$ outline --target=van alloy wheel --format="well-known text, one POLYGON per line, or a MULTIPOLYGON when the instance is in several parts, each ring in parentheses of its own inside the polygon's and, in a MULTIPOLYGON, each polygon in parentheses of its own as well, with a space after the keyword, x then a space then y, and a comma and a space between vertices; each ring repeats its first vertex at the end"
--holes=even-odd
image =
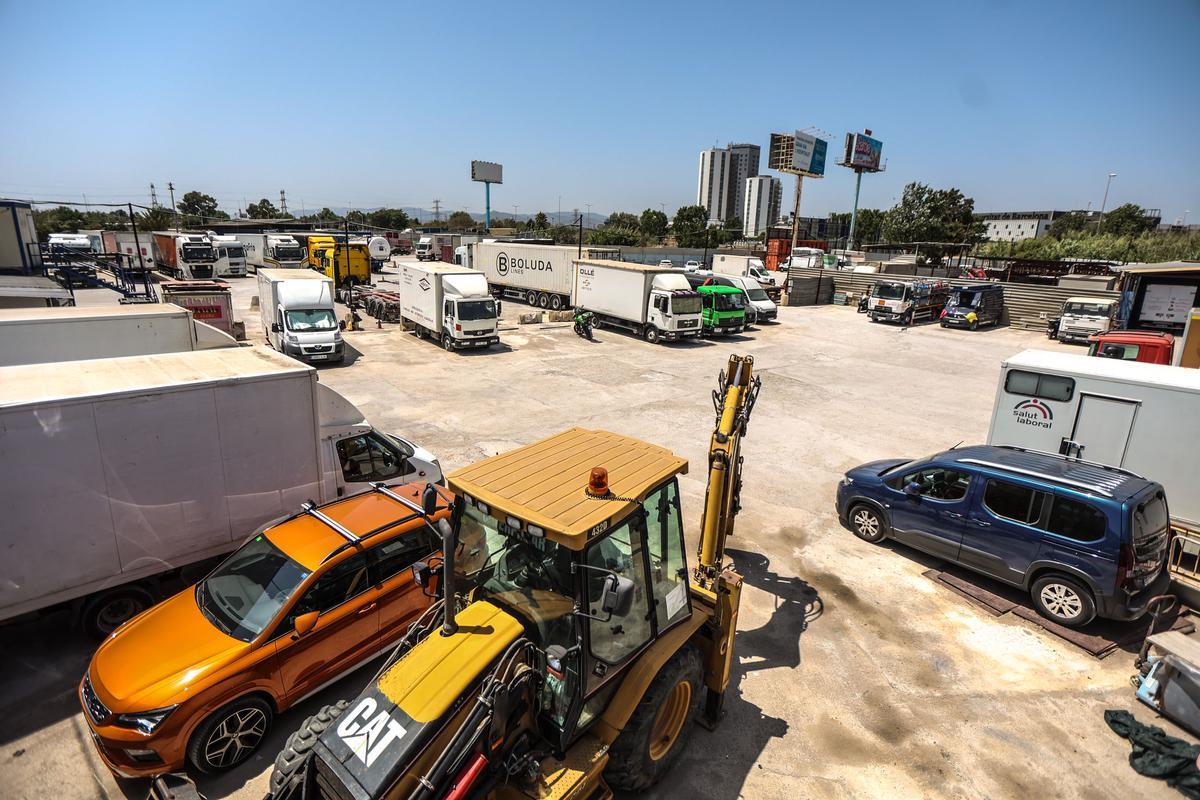
POLYGON ((261 709, 253 707, 234 710, 218 724, 205 743, 204 755, 206 760, 216 768, 222 769, 240 762, 258 747, 266 731, 268 719, 261 709))
POLYGON ((1040 593, 1040 598, 1043 605, 1054 614, 1065 619, 1073 619, 1081 613, 1083 604, 1079 595, 1072 587, 1059 583, 1049 583, 1043 587, 1040 593))
POLYGON ((865 508, 858 510, 854 517, 854 525, 856 530, 865 537, 873 537, 878 534, 879 522, 876 516, 865 508))

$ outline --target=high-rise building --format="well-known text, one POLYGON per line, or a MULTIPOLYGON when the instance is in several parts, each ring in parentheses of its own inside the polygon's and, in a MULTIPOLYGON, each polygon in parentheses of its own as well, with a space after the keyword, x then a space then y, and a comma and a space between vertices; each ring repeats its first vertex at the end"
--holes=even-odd
POLYGON ((782 190, 782 182, 777 178, 763 175, 747 178, 744 182, 743 192, 745 199, 742 213, 743 235, 749 237, 755 236, 766 230, 768 226, 776 223, 779 219, 782 190))
POLYGON ((736 216, 741 216, 744 223, 745 219, 743 213, 746 199, 747 179, 758 176, 761 153, 760 145, 742 143, 727 145, 731 157, 729 191, 726 207, 727 215, 722 221, 726 221, 736 216))
POLYGON ((723 222, 726 218, 729 195, 730 169, 730 153, 728 149, 714 149, 702 150, 700 157, 697 204, 707 208, 709 221, 723 222))

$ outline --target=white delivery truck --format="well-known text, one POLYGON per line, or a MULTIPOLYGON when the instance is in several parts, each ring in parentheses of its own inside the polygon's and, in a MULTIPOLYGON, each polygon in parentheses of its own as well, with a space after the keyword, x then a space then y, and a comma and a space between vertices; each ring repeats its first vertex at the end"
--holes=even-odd
POLYGON ((233 349, 4 367, 0 371, 0 455, 6 467, 0 489, 4 520, 0 533, 0 621, 70 601, 88 630, 103 636, 154 601, 179 571, 231 551, 264 522, 296 512, 307 499, 318 503, 370 489, 370 481, 441 481, 441 467, 432 455, 407 441, 375 431, 352 404, 318 380, 314 370, 264 348, 242 347, 233 349))
POLYGON ((1088 343, 1091 336, 1108 331, 1112 328, 1118 304, 1115 299, 1091 297, 1072 297, 1065 301, 1055 329, 1051 337, 1066 342, 1088 343))
POLYGON ((1003 362, 987 442, 1065 455, 1087 461, 1128 469, 1165 486, 1171 517, 1182 525, 1200 531, 1200 370, 1039 350, 1027 350, 1003 362))
POLYGON ((399 281, 402 319, 414 327, 419 336, 428 336, 440 342, 447 351, 464 348, 485 347, 499 343, 497 304, 489 292, 486 278, 481 272, 460 266, 439 263, 426 265, 407 262, 400 264, 399 281))
POLYGON ((761 282, 752 277, 724 274, 711 274, 713 284, 730 286, 742 290, 745 296, 746 314, 747 324, 757 324, 763 322, 776 320, 778 315, 778 308, 768 295, 761 282))
POLYGON ((300 269, 307 266, 306 253, 300 243, 291 235, 280 233, 239 233, 234 236, 243 245, 248 266, 258 269, 300 269))
POLYGON ((265 336, 269 344, 280 352, 295 358, 315 363, 340 362, 344 359, 344 343, 341 333, 346 324, 337 320, 334 302, 334 288, 332 278, 309 270, 259 269, 257 273, 259 306, 265 336))
POLYGON ((85 234, 53 233, 48 236, 48 246, 52 251, 56 250, 83 255, 89 255, 94 252, 90 238, 85 234))
POLYGON ((702 299, 678 269, 627 262, 591 259, 575 261, 576 274, 574 290, 575 306, 593 313, 595 326, 611 325, 627 328, 652 343, 700 336, 702 329, 702 299))
POLYGON ((520 300, 544 309, 557 310, 571 306, 575 275, 574 263, 575 259, 620 261, 621 255, 619 248, 605 247, 587 247, 567 246, 486 240, 468 245, 462 253, 462 264, 485 273, 493 294, 520 300))
POLYGON ((440 260, 440 254, 435 251, 433 236, 423 235, 419 239, 414 249, 414 253, 418 261, 436 261, 440 260))
POLYGON ((247 263, 245 247, 234 234, 219 235, 209 231, 209 239, 213 246, 215 255, 215 271, 216 277, 245 277, 247 273, 247 263))
POLYGON ((0 310, 0 366, 83 360, 199 350, 238 346, 237 341, 226 333, 193 318, 187 309, 171 304, 131 304, 127 305, 0 310))
POLYGON ((718 274, 752 278, 760 283, 774 284, 774 280, 761 259, 755 256, 721 254, 713 255, 712 272, 718 274))

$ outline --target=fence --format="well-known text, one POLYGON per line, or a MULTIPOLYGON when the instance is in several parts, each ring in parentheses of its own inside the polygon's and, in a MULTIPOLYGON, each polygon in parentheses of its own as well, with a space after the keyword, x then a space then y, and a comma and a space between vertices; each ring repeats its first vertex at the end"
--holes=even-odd
MULTIPOLYGON (((869 292, 872 286, 881 280, 904 280, 910 276, 795 267, 788 271, 788 305, 807 305, 816 302, 828 302, 834 291, 858 294, 869 292), (815 297, 820 284, 820 298, 815 297)), ((1076 289, 1030 284, 1002 283, 1005 306, 1004 320, 1015 327, 1028 328, 1040 328, 1045 326, 1047 317, 1059 316, 1064 302, 1071 297, 1081 295, 1080 290, 1076 289)), ((1087 297, 1119 299, 1120 292, 1104 290, 1087 290, 1087 297)), ((952 279, 947 282, 953 286, 970 286, 985 283, 977 280, 952 279)))

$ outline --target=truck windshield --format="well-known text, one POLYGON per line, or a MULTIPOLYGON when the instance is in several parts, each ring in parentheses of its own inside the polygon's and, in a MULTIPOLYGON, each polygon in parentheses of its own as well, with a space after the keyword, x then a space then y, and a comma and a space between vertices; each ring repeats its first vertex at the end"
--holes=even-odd
POLYGON ((226 248, 226 255, 230 258, 244 258, 244 249, 240 246, 230 246, 226 248))
POLYGON ((718 311, 731 311, 745 309, 745 296, 740 293, 724 293, 714 295, 714 308, 718 311))
POLYGON ((906 287, 902 284, 877 283, 872 292, 873 297, 889 300, 899 300, 904 298, 906 287))
POLYGON ((471 321, 488 320, 496 318, 495 302, 489 299, 487 300, 459 301, 457 305, 458 319, 462 321, 471 321))
POLYGON ((301 260, 302 256, 301 248, 297 245, 276 245, 274 249, 275 256, 278 260, 285 261, 301 260))
POLYGON ((1106 304, 1096 303, 1074 303, 1068 302, 1064 307, 1064 313, 1069 314, 1087 316, 1097 316, 1106 317, 1109 312, 1110 306, 1106 304))
POLYGON ((308 571, 281 551, 264 535, 260 534, 231 555, 195 588, 195 597, 198 607, 208 621, 224 633, 246 642, 251 641, 263 631, 308 575, 308 571))
POLYGON ((182 247, 182 256, 184 260, 190 262, 211 261, 215 258, 213 249, 210 245, 196 244, 184 244, 182 247))
POLYGON ((672 313, 677 314, 699 314, 702 310, 702 303, 699 294, 686 294, 684 295, 673 295, 671 298, 671 305, 672 313))
POLYGON ((286 310, 286 323, 288 330, 296 332, 326 332, 336 330, 338 326, 333 310, 328 309, 307 309, 303 310, 286 310))

